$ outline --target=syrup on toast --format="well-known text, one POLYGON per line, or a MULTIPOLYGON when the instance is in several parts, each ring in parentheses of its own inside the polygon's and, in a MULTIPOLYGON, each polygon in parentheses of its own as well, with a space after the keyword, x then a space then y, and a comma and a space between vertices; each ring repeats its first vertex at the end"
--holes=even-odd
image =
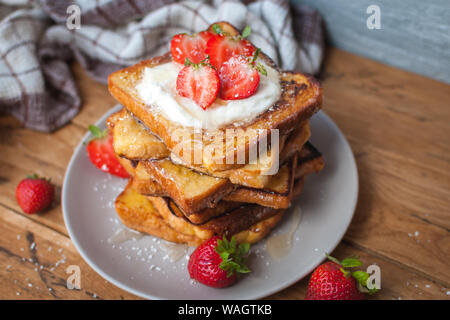
MULTIPOLYGON (((162 140, 169 150, 175 153, 185 163, 193 164, 193 155, 195 148, 199 148, 199 143, 202 151, 201 166, 210 172, 227 170, 242 167, 244 164, 232 163, 227 163, 226 159, 236 158, 239 153, 247 154, 249 147, 256 145, 263 139, 267 139, 271 129, 278 129, 280 137, 288 135, 298 124, 307 120, 321 108, 322 96, 322 90, 319 82, 310 76, 299 73, 280 71, 280 85, 282 89, 281 94, 277 102, 249 123, 242 124, 232 127, 242 129, 242 133, 234 141, 224 141, 226 127, 213 131, 202 129, 201 142, 193 133, 192 128, 183 127, 176 123, 165 118, 151 106, 147 106, 140 97, 136 89, 145 68, 151 68, 161 64, 171 62, 170 53, 144 61, 132 66, 113 73, 109 76, 108 83, 109 91, 115 98, 138 118, 156 135, 162 140), (263 134, 254 134, 262 130, 263 134), (178 148, 181 142, 184 148, 178 148)), ((239 35, 238 30, 226 22, 218 22, 219 27, 230 35, 239 35)), ((260 54, 260 58, 270 65, 275 67, 273 62, 265 54, 260 54)))

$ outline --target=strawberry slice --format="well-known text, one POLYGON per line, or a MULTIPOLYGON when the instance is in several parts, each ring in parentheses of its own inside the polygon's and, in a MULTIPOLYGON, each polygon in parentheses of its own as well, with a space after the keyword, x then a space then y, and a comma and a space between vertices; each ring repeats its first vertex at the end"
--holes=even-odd
POLYGON ((218 73, 212 66, 205 62, 208 58, 197 64, 193 63, 186 59, 185 67, 179 72, 177 79, 177 91, 180 96, 186 97, 191 99, 204 109, 208 108, 215 100, 218 94, 220 86, 220 81, 218 73))
POLYGON ((224 62, 219 72, 219 76, 221 81, 220 98, 227 100, 234 100, 246 98, 254 94, 258 87, 260 80, 258 70, 246 57, 240 56, 233 56, 228 61, 224 62))
POLYGON ((130 176, 120 163, 115 154, 113 147, 113 140, 112 136, 107 129, 103 130, 93 125, 89 125, 89 129, 94 137, 88 142, 87 149, 88 155, 91 161, 95 166, 101 170, 123 178, 127 178, 130 176))
POLYGON ((203 31, 192 35, 184 34, 178 34, 173 37, 171 41, 171 54, 174 61, 183 64, 187 58, 194 63, 198 63, 206 58, 206 54, 205 51, 208 40, 214 35, 210 32, 206 31, 203 31))
POLYGON ((251 57, 256 49, 248 40, 237 38, 236 39, 225 35, 213 35, 208 42, 206 48, 206 54, 210 56, 210 63, 219 70, 223 63, 229 60, 232 56, 236 56, 241 55, 251 57))

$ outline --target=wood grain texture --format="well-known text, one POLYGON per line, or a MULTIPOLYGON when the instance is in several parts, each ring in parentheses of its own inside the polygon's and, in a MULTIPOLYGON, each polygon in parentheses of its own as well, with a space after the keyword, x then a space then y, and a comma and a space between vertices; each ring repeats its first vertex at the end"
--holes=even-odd
POLYGON ((345 50, 377 60, 381 62, 450 83, 450 25, 449 21, 450 11, 450 2, 446 0, 424 1, 417 0, 403 1, 361 0, 357 1, 341 0, 290 0, 295 4, 305 4, 317 9, 325 20, 326 30, 331 44, 345 50), (365 12, 370 5, 378 5, 381 13, 381 29, 368 30, 366 22, 369 15, 365 12))
POLYGON ((2 236, 0 240, 0 280, 2 284, 0 288, 0 298, 5 299, 118 299, 135 298, 134 296, 117 288, 102 278, 89 267, 81 258, 69 238, 3 207, 0 207, 0 232, 2 236), (80 267, 80 279, 81 289, 68 289, 66 281, 70 274, 66 272, 68 266, 75 265, 80 267))
MULTIPOLYGON (((450 101, 450 86, 335 49, 329 49, 322 77, 324 91, 324 108, 348 138, 356 158, 360 179, 360 191, 358 204, 353 221, 343 241, 333 254, 340 258, 353 254, 360 255, 366 266, 374 262, 382 268, 382 292, 370 299, 449 299, 450 275, 450 155, 448 142, 450 137, 450 110, 444 103, 450 101)), ((0 298, 55 299, 83 299, 87 298, 130 299, 135 297, 105 282, 81 258, 67 236, 58 198, 50 210, 42 214, 28 215, 22 213, 15 200, 15 186, 25 175, 34 172, 51 178, 60 191, 65 170, 74 148, 85 133, 89 124, 93 123, 115 104, 104 86, 88 78, 79 65, 75 65, 74 70, 83 99, 83 110, 70 124, 50 135, 26 130, 12 117, 0 115, 0 187, 0 233, 4 235, 0 239, 0 276, 3 286, 0 290, 0 298), (65 288, 66 269, 69 264, 80 265, 83 275, 82 290, 76 291, 65 288), (30 238, 36 243, 35 250, 30 249, 30 238), (56 262, 63 259, 62 252, 67 258, 56 267, 56 262)), ((274 299, 303 299, 307 286, 308 277, 294 285, 270 297, 274 299)))

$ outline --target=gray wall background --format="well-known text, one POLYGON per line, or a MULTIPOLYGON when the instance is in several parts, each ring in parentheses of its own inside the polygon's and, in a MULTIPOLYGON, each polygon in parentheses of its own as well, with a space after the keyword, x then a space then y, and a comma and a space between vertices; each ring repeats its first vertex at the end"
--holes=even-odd
POLYGON ((328 42, 337 47, 391 65, 430 77, 439 80, 450 83, 450 0, 290 0, 295 4, 305 4, 315 8, 320 12, 325 21, 328 42), (381 29, 371 30, 367 28, 366 21, 369 16, 366 12, 369 5, 379 5, 381 12, 381 29))

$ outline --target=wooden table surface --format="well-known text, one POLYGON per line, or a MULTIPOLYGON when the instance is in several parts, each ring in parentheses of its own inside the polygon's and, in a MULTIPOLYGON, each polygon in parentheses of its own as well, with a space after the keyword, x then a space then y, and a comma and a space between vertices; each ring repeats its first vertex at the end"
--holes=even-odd
MULTIPOLYGON (((351 144, 358 166, 360 188, 358 204, 352 223, 343 240, 332 254, 339 258, 354 254, 359 255, 366 265, 375 263, 380 266, 382 291, 372 299, 450 299, 450 106, 450 85, 380 64, 336 49, 329 49, 322 77, 324 92, 324 110, 339 126, 351 144)), ((0 115, 0 251, 0 299, 135 299, 136 297, 114 286, 102 278, 85 263, 71 242, 64 224, 59 200, 48 212, 32 215, 23 214, 15 199, 15 187, 25 175, 33 173, 52 178, 60 193, 63 177, 74 148, 86 132, 88 125, 94 122, 116 103, 108 93, 106 87, 89 78, 79 65, 75 64, 74 70, 84 102, 81 112, 68 125, 52 134, 40 133, 25 129, 11 116, 0 115), (70 265, 79 265, 81 269, 81 290, 66 289, 66 268, 70 265)), ((270 297, 276 299, 303 299, 309 277, 270 297)))

